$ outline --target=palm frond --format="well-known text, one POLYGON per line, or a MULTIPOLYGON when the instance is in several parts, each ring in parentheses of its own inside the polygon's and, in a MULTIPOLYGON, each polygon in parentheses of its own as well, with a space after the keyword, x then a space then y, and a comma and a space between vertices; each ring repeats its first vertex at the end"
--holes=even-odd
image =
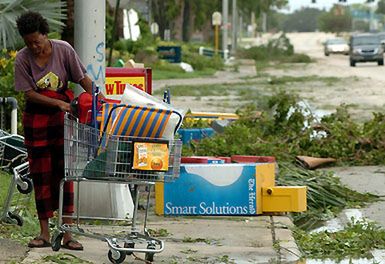
POLYGON ((11 48, 15 46, 21 39, 16 28, 16 19, 23 13, 27 11, 32 11, 39 12, 42 16, 46 18, 49 24, 51 31, 61 32, 61 30, 65 25, 62 21, 66 19, 65 10, 65 3, 59 0, 0 0, 0 46, 3 48, 11 48))

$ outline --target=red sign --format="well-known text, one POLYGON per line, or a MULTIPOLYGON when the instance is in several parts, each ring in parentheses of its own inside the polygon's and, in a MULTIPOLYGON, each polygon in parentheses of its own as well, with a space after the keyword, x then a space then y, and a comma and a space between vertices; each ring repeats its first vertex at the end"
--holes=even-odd
POLYGON ((104 93, 107 97, 112 96, 122 95, 124 91, 126 84, 128 83, 148 93, 148 94, 152 94, 152 72, 151 68, 122 68, 106 67, 106 74, 105 89, 104 93))

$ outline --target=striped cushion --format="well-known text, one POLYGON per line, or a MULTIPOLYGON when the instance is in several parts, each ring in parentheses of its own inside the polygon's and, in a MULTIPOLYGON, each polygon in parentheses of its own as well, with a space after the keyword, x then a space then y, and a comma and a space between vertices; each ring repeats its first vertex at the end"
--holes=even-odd
POLYGON ((151 108, 136 106, 124 105, 120 105, 116 107, 111 111, 118 111, 115 118, 110 118, 113 120, 111 129, 107 129, 108 133, 113 135, 130 136, 137 137, 154 138, 158 138, 162 137, 164 130, 171 115, 173 111, 169 110, 151 108))
POLYGON ((101 111, 99 111, 97 116, 97 120, 100 124, 100 135, 101 137, 105 130, 106 131, 110 131, 112 125, 112 121, 115 119, 116 115, 117 112, 115 111, 112 112, 110 117, 109 117, 111 110, 115 107, 119 105, 118 103, 104 103, 102 106, 102 107, 101 111))

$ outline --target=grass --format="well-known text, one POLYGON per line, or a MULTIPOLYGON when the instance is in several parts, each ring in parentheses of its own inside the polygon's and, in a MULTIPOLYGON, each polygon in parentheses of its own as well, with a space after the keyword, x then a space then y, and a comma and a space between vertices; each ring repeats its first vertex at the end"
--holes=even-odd
POLYGON ((287 76, 273 77, 269 80, 269 84, 274 85, 280 85, 290 83, 296 83, 311 82, 315 82, 319 81, 324 82, 327 86, 331 86, 337 82, 341 81, 341 78, 335 77, 323 77, 315 75, 310 75, 308 76, 287 76))
MULTIPOLYGON (((233 109, 233 111, 242 106, 251 103, 257 106, 259 110, 264 110, 267 106, 267 99, 269 96, 280 88, 282 88, 286 90, 302 92, 311 92, 315 89, 317 89, 344 81, 345 80, 335 77, 324 77, 315 75, 305 76, 285 76, 275 77, 265 73, 261 75, 243 78, 244 82, 229 84, 191 85, 186 85, 168 86, 172 97, 192 97, 187 100, 200 101, 205 97, 211 106, 217 106, 221 109, 233 109), (223 98, 227 96, 229 98, 223 98)), ((154 92, 154 96, 162 96, 162 91, 159 90, 154 92)))
MULTIPOLYGON (((35 205, 33 201, 33 194, 28 194, 29 196, 19 194, 16 189, 13 198, 20 197, 21 200, 12 199, 11 207, 9 211, 14 211, 16 206, 17 212, 21 217, 24 223, 22 227, 12 224, 0 224, 0 238, 6 238, 11 239, 25 244, 31 239, 38 233, 39 229, 37 218, 35 215, 35 205), (31 199, 27 200, 28 196, 31 199)), ((12 176, 9 174, 0 171, 0 199, 1 203, 0 206, 1 214, 4 210, 3 206, 8 193, 12 176)))
MULTIPOLYGON (((186 96, 208 96, 223 95, 224 92, 230 90, 230 89, 232 85, 226 84, 217 84, 215 85, 184 85, 172 86, 168 87, 172 96, 177 96, 181 97, 186 96)), ((154 92, 154 95, 162 95, 163 93, 164 92, 158 90, 154 92)))
POLYGON ((152 79, 155 80, 176 79, 182 79, 193 78, 206 77, 214 75, 216 71, 215 69, 206 69, 201 71, 187 72, 160 70, 153 69, 152 74, 152 79))
POLYGON ((208 245, 212 245, 214 244, 218 245, 220 243, 218 243, 219 241, 217 240, 205 238, 198 238, 184 237, 182 241, 184 243, 204 243, 208 245))
MULTIPOLYGON (((7 194, 9 186, 11 179, 11 175, 8 174, 3 172, 0 172, 0 201, 5 201, 7 194)), ((3 209, 3 204, 0 204, 0 207, 2 211, 3 209)))

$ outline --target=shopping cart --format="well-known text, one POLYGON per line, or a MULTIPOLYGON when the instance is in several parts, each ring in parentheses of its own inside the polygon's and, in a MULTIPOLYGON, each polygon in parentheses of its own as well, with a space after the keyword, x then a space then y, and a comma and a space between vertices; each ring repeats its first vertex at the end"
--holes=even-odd
MULTIPOLYGON (((116 118, 121 116, 124 121, 123 113, 134 118, 125 129, 119 129, 118 133, 109 133, 103 129, 99 129, 80 123, 68 113, 64 119, 65 136, 64 140, 65 146, 64 152, 65 160, 65 176, 60 185, 58 227, 51 240, 53 251, 59 251, 64 232, 68 232, 105 241, 109 245, 108 258, 113 263, 122 263, 127 255, 135 253, 145 253, 145 260, 153 261, 154 254, 162 252, 164 248, 164 242, 151 236, 146 227, 148 214, 151 186, 160 181, 171 181, 179 176, 182 142, 178 140, 168 140, 157 138, 143 137, 148 130, 144 124, 150 128, 164 130, 160 127, 162 122, 159 118, 142 120, 134 120, 147 117, 152 113, 154 117, 162 111, 154 111, 144 107, 116 106, 116 109, 121 108, 116 118), (79 191, 80 182, 97 182, 129 184, 133 188, 134 212, 131 219, 127 219, 130 229, 125 229, 121 232, 97 232, 92 227, 88 227, 84 221, 85 216, 81 216, 76 209, 75 215, 63 215, 63 191, 64 183, 70 181, 77 182, 77 191, 79 191), (147 191, 146 200, 147 205, 144 212, 143 233, 137 228, 138 216, 139 188, 142 184, 146 186, 147 191), (61 217, 71 217, 75 219, 74 224, 64 224, 61 217), (129 111, 121 112, 128 109, 129 111)), ((120 120, 115 120, 110 132, 118 128, 117 124, 120 120)), ((75 208, 79 207, 79 197, 75 202, 75 208)))
MULTIPOLYGON (((12 175, 8 187, 8 191, 3 203, 1 217, 0 215, 0 220, 7 223, 14 223, 20 226, 23 225, 22 215, 28 208, 31 197, 31 193, 33 189, 32 181, 29 177, 29 165, 27 159, 27 153, 24 144, 24 137, 17 135, 8 133, 0 129, 0 168, 4 173, 5 176, 12 175)), ((2 180, 2 184, 8 184, 8 179, 2 180)))

